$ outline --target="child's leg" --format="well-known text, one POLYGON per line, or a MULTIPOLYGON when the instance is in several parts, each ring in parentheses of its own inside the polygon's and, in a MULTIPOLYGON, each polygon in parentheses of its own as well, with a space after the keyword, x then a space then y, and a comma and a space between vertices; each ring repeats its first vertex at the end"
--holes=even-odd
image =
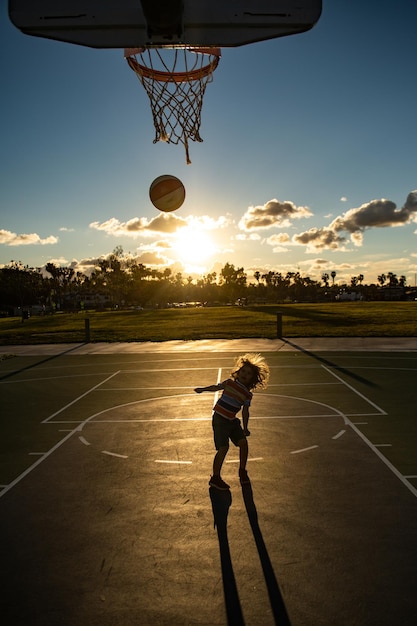
POLYGON ((240 469, 244 470, 246 467, 246 465, 248 457, 248 445, 246 437, 244 438, 243 438, 238 441, 239 449, 240 465, 240 469))
POLYGON ((230 446, 221 446, 217 451, 217 452, 214 458, 213 465, 213 475, 216 476, 220 476, 221 470, 223 463, 228 451, 229 447, 230 446))

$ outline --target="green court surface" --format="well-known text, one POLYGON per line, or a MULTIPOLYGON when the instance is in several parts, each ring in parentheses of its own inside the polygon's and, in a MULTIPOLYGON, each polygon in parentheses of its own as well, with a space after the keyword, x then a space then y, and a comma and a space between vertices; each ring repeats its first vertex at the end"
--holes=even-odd
POLYGON ((415 551, 417 547, 417 453, 416 386, 417 356, 415 352, 313 352, 296 348, 292 351, 264 353, 272 369, 268 390, 255 393, 251 408, 248 470, 252 484, 243 490, 238 481, 238 450, 231 445, 223 470, 223 478, 232 485, 229 493, 208 488, 214 451, 210 416, 215 394, 196 395, 193 390, 228 377, 236 352, 174 352, 80 355, 69 351, 53 355, 18 356, 0 362, 1 433, 0 508, 2 547, 1 615, 4 625, 153 625, 292 624, 296 626, 414 624, 417 612, 415 551))

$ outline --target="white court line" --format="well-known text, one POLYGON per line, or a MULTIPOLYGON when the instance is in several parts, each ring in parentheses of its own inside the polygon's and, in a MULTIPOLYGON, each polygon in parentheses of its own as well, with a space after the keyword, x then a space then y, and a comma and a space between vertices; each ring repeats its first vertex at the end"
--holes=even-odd
POLYGON ((147 369, 143 368, 132 370, 118 370, 126 374, 157 374, 160 372, 198 372, 206 370, 216 370, 215 366, 211 367, 166 367, 155 369, 151 368, 147 369))
POLYGON ((90 442, 89 442, 82 436, 80 436, 79 439, 83 444, 87 446, 91 445, 90 442))
POLYGON ((157 463, 166 464, 184 464, 188 465, 192 464, 192 461, 171 460, 165 460, 157 459, 153 462, 157 463))
POLYGON ((319 447, 318 445, 313 445, 306 448, 293 451, 290 452, 290 454, 297 454, 305 452, 319 447))
MULTIPOLYGON (((4 496, 9 491, 28 475, 39 465, 43 462, 69 439, 73 436, 73 434, 79 430, 79 425, 77 428, 71 431, 58 442, 48 452, 44 453, 29 467, 24 471, 0 492, 0 497, 4 496)), ((92 391, 100 385, 97 385, 80 396, 78 398, 61 409, 42 422, 45 423, 64 410, 92 391)), ((119 373, 118 371, 110 376, 100 384, 104 383, 111 378, 119 373)))
POLYGON ((29 452, 28 455, 31 456, 42 456, 46 453, 42 452, 29 452))
POLYGON ((345 434, 346 430, 342 430, 331 438, 334 440, 335 440, 339 438, 345 434))
POLYGON ((5 488, 0 494, 0 498, 1 497, 15 486, 24 478, 28 475, 39 465, 44 461, 54 452, 61 446, 75 433, 77 428, 69 433, 47 452, 30 466, 8 485, 5 488))
MULTIPOLYGON (((380 451, 360 430, 351 420, 347 419, 347 422, 356 433, 365 443, 379 458, 391 471, 413 495, 417 498, 417 490, 407 479, 380 451)), ((379 407, 368 398, 362 394, 338 376, 331 370, 323 365, 321 366, 332 375, 343 382, 351 390, 375 408, 381 412, 381 415, 386 415, 388 414, 379 407)), ((389 443, 384 445, 390 445, 389 443)))
MULTIPOLYGON (((143 418, 121 419, 97 419, 96 423, 139 423, 189 421, 211 421, 212 417, 200 417, 182 418, 177 416, 165 418, 143 418)), ((279 415, 271 415, 251 416, 249 420, 285 420, 292 419, 297 420, 302 419, 343 417, 343 414, 336 412, 331 413, 321 413, 309 414, 309 413, 298 415, 289 414, 279 415)), ((106 409, 95 415, 95 417, 113 409, 118 409, 128 405, 153 400, 158 400, 161 398, 149 398, 151 399, 140 400, 129 403, 126 405, 119 405, 106 409)), ((55 424, 78 423, 73 421, 58 420, 53 422, 55 424)), ((379 413, 370 413, 369 416, 379 416, 379 413)), ((368 422, 353 422, 357 424, 368 424, 368 422)), ((347 417, 353 416, 356 414, 347 414, 347 417)), ((167 399, 166 395, 163 399, 167 399)), ((175 398, 179 396, 171 396, 175 398)))
POLYGON ((104 384, 112 378, 120 373, 120 370, 117 371, 109 376, 104 380, 91 388, 87 391, 79 396, 75 399, 57 411, 41 422, 42 423, 47 423, 57 415, 64 411, 71 406, 76 403, 81 399, 86 396, 99 387, 104 384))
POLYGON ((366 436, 351 422, 350 424, 352 428, 357 434, 371 449, 380 459, 394 474, 409 490, 417 498, 417 490, 412 484, 408 482, 405 476, 401 474, 397 468, 382 454, 376 446, 372 444, 366 436))
MULTIPOLYGON (((256 457, 252 458, 248 458, 247 461, 250 462, 255 461, 259 461, 263 460, 263 457, 256 457)), ((226 460, 225 463, 238 463, 241 461, 238 459, 229 459, 231 460, 226 460)))
POLYGON ((102 392, 105 391, 115 392, 120 391, 147 391, 154 390, 152 391, 159 390, 174 390, 183 389, 194 390, 194 386, 168 386, 164 387, 161 386, 157 387, 111 387, 98 390, 102 392))
POLYGON ((69 379, 82 377, 101 376, 107 374, 107 373, 92 372, 87 374, 76 374, 57 376, 40 377, 32 378, 21 379, 8 381, 0 381, 0 384, 18 384, 30 382, 35 382, 51 380, 64 379, 69 379))
POLYGON ((129 456, 115 453, 109 451, 103 450, 102 453, 107 455, 116 457, 121 458, 127 459, 128 457, 129 456))
MULTIPOLYGON (((218 368, 217 381, 216 385, 217 384, 221 384, 219 383, 222 382, 222 368, 218 368)), ((216 403, 219 397, 219 395, 220 391, 216 391, 214 397, 215 402, 213 403, 216 403)))
POLYGON ((386 443, 382 443, 380 444, 374 444, 376 448, 377 447, 392 447, 392 444, 386 443))
POLYGON ((280 383, 272 384, 268 383, 268 389, 275 387, 289 387, 293 386, 300 387, 306 387, 311 386, 315 387, 320 386, 333 386, 342 384, 339 382, 312 382, 310 383, 306 382, 302 383, 296 382, 294 383, 280 383))
POLYGON ((385 411, 364 395, 340 377, 332 370, 326 366, 322 365, 321 367, 327 371, 330 374, 340 381, 347 387, 366 402, 372 406, 382 415, 388 415, 385 411))

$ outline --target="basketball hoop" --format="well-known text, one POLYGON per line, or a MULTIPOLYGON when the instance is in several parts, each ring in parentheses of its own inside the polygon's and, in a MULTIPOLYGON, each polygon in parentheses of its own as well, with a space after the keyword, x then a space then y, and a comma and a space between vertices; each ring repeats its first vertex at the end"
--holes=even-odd
POLYGON ((187 165, 191 163, 189 156, 189 140, 202 142, 199 132, 201 121, 201 112, 204 95, 207 83, 211 82, 213 73, 219 63, 221 52, 219 48, 200 48, 182 47, 180 48, 141 48, 125 49, 125 57, 131 69, 135 72, 146 91, 150 100, 155 130, 155 136, 154 143, 161 141, 175 144, 182 143, 185 149, 187 165))

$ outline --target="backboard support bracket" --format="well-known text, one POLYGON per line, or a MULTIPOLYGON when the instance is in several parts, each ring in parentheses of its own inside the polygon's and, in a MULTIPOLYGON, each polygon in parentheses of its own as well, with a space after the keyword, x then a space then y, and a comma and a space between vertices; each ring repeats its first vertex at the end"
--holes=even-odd
POLYGON ((177 39, 182 39, 183 35, 183 20, 184 4, 183 0, 140 0, 143 12, 147 25, 147 35, 150 41, 156 37, 161 37, 167 40, 167 42, 177 39))

